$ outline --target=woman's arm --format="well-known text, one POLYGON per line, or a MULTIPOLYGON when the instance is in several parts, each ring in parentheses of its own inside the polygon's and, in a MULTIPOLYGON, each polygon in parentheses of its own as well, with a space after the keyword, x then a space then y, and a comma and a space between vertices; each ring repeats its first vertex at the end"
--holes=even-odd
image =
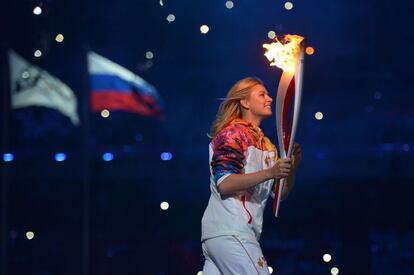
POLYGON ((229 194, 237 192, 242 191, 255 186, 263 182, 273 178, 279 178, 286 177, 290 174, 291 168, 291 158, 286 158, 284 159, 279 159, 273 167, 256 172, 247 174, 232 174, 226 177, 218 186, 218 190, 220 194, 229 194))
POLYGON ((225 178, 218 186, 218 190, 220 194, 228 194, 235 193, 239 191, 245 190, 267 180, 271 179, 272 177, 268 170, 264 170, 248 174, 232 174, 225 178))

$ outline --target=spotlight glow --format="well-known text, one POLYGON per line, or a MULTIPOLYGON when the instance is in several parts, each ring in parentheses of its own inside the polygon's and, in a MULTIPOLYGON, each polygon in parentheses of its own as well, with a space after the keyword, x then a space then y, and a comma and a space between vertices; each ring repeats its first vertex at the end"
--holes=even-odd
POLYGON ((41 50, 37 50, 34 52, 34 56, 37 57, 41 57, 42 55, 42 54, 41 50))
POLYGON ((43 12, 42 11, 41 7, 37 6, 33 9, 33 14, 38 15, 39 15, 43 12))
POLYGON ((201 271, 197 272, 197 275, 202 275, 203 273, 204 272, 201 271))
POLYGON ((32 240, 34 237, 34 233, 35 232, 30 231, 26 232, 26 237, 28 240, 32 240))
POLYGON ((291 2, 285 2, 284 6, 286 10, 291 10, 293 7, 293 3, 291 2))
POLYGON ((273 39, 277 36, 276 35, 275 31, 269 31, 268 34, 268 38, 273 39))
POLYGON ((55 159, 57 162, 61 162, 65 161, 67 157, 66 158, 66 154, 62 153, 56 153, 55 155, 55 159))
POLYGON ((330 262, 332 258, 331 255, 326 253, 326 254, 323 255, 323 261, 328 263, 329 262, 330 262))
POLYGON ((160 6, 164 6, 163 0, 160 0, 159 2, 160 6))
POLYGON ((64 38, 65 37, 61 34, 57 34, 55 38, 55 41, 59 43, 63 42, 64 38))
POLYGON ((165 211, 165 210, 169 209, 169 203, 167 202, 163 202, 160 204, 160 208, 165 211))
POLYGON ((322 112, 319 112, 315 113, 315 118, 318 120, 322 120, 323 118, 323 113, 322 112))
POLYGON ((225 8, 232 9, 234 6, 234 2, 232 1, 226 1, 225 6, 227 7, 225 8))
POLYGON ((209 27, 206 25, 202 25, 200 28, 200 32, 203 34, 207 34, 209 31, 209 27))
POLYGON ((334 275, 338 275, 339 273, 339 269, 337 267, 333 267, 332 269, 331 267, 331 274, 334 275))
POLYGON ((176 21, 175 20, 175 15, 173 14, 169 14, 166 19, 169 23, 176 21))
POLYGON ((11 153, 7 153, 3 154, 3 161, 6 162, 10 162, 14 160, 14 155, 11 153))
POLYGON ((101 116, 104 118, 108 118, 110 115, 110 114, 109 110, 105 109, 104 108, 101 112, 101 116))
POLYGON ((102 157, 104 161, 112 161, 114 159, 114 155, 112 153, 106 152, 108 153, 104 153, 102 157))
POLYGON ((153 52, 149 51, 147 51, 145 55, 147 59, 153 59, 154 55, 153 52))

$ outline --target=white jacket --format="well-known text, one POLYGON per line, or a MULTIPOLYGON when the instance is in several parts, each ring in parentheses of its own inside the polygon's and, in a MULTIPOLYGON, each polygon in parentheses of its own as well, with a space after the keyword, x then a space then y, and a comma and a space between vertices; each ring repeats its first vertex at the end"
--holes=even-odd
POLYGON ((267 200, 272 191, 273 184, 274 180, 268 180, 244 191, 228 195, 220 195, 218 191, 218 186, 225 178, 231 174, 246 174, 256 172, 273 166, 278 157, 276 149, 269 139, 265 137, 260 129, 247 122, 240 119, 236 119, 229 125, 219 132, 209 145, 210 173, 210 183, 211 195, 202 219, 202 241, 211 238, 224 235, 236 235, 259 240, 262 231, 263 215, 267 200))

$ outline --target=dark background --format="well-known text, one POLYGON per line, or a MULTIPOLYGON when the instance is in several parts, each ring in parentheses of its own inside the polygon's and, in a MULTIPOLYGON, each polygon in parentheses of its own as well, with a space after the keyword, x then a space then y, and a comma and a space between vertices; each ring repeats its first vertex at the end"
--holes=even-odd
MULTIPOLYGON (((270 205, 266 210, 261 244, 269 265, 273 267, 275 274, 330 274, 331 267, 338 267, 340 274, 414 274, 414 223, 412 198, 414 177, 414 96, 411 84, 413 55, 412 3, 408 1, 293 1, 293 10, 284 9, 284 2, 235 0, 233 9, 227 9, 224 1, 164 1, 163 6, 157 1, 98 0, 48 1, 16 0, 2 4, 1 72, 2 106, 2 153, 11 152, 15 158, 12 162, 1 162, 2 184, 2 275, 9 274, 197 274, 203 267, 200 239, 200 221, 209 196, 208 133, 220 102, 234 82, 244 77, 254 75, 262 78, 274 98, 281 71, 268 65, 261 44, 271 42, 266 33, 272 29, 279 34, 295 33, 305 36, 308 45, 314 47, 316 53, 306 57, 301 118, 297 141, 302 146, 303 158, 294 189, 287 201, 283 202, 279 219, 272 218, 270 205), (86 55, 87 50, 92 50, 135 72, 157 88, 164 102, 164 117, 160 119, 113 111, 108 119, 90 111, 86 55), (78 98, 81 124, 78 128, 56 110, 38 107, 11 110, 10 103, 7 52, 10 48, 62 80, 72 88, 78 98), (67 161, 56 162, 53 155, 58 152, 66 153, 67 161), (114 161, 102 161, 103 152, 113 152, 114 161), (160 157, 161 152, 171 152, 173 159, 164 162, 160 157), (36 5, 42 5, 43 13, 37 17, 31 12, 36 5), (64 42, 58 44, 53 40, 57 33, 65 34, 64 42), (211 27, 207 35, 201 34, 199 28, 203 23, 211 27), (324 253, 331 253, 333 260, 327 264, 321 259, 324 253), (162 201, 169 201, 170 207, 166 212, 159 209, 162 201), (165 19, 170 12, 177 17, 171 24, 165 19), (34 49, 42 49, 42 58, 33 57, 34 49), (152 61, 144 58, 147 51, 155 53, 152 61), (26 238, 26 231, 33 231, 35 236, 31 241, 26 238), (316 120, 314 114, 319 111, 324 114, 323 120, 316 120)), ((262 124, 265 133, 276 143, 274 117, 262 124)))

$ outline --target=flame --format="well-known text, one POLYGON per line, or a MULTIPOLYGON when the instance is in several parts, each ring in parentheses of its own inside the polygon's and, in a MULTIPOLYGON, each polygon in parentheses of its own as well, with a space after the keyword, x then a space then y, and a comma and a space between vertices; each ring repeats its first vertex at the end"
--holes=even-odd
POLYGON ((300 45, 304 38, 304 37, 297 35, 293 35, 287 34, 283 38, 280 42, 276 36, 275 41, 270 44, 263 44, 263 46, 266 50, 265 55, 270 62, 270 66, 276 66, 280 68, 284 71, 294 73, 296 69, 300 51, 300 45))

